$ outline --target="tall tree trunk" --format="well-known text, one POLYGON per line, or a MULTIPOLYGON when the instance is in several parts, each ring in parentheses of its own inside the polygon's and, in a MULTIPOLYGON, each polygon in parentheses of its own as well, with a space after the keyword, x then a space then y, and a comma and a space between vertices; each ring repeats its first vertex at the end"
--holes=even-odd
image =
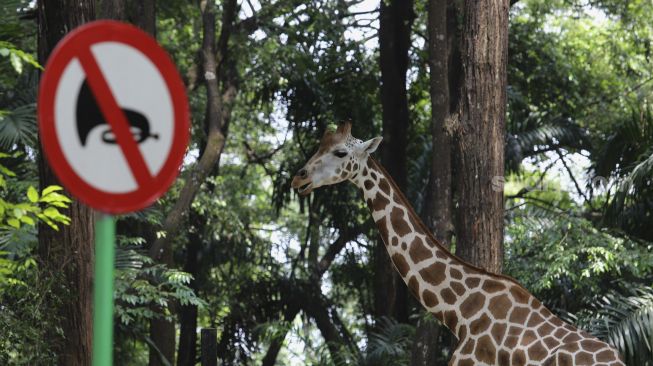
MULTIPOLYGON (((428 4, 428 31, 429 35, 428 44, 430 81, 432 152, 429 179, 426 194, 426 201, 422 215, 426 224, 440 242, 449 248, 453 231, 452 216, 453 203, 452 201, 451 144, 450 138, 444 128, 450 113, 449 81, 450 39, 447 17, 448 9, 447 0, 430 0, 428 4)), ((434 319, 426 319, 422 318, 418 322, 413 345, 411 360, 411 366, 435 366, 442 348, 439 342, 441 327, 434 319)))
MULTIPOLYGON (((61 321, 60 325, 63 335, 51 330, 49 342, 58 345, 55 350, 59 356, 57 363, 63 365, 89 365, 91 361, 92 323, 92 282, 94 251, 94 235, 93 210, 77 201, 73 201, 69 209, 63 212, 71 218, 71 224, 67 226, 62 225, 58 232, 45 225, 39 225, 39 259, 46 278, 53 278, 55 285, 53 292, 58 298, 48 305, 61 321)), ((38 56, 40 64, 44 64, 57 43, 72 29, 95 18, 95 6, 93 0, 40 0, 38 4, 38 56)), ((39 180, 41 188, 59 183, 41 151, 39 155, 39 180)))
POLYGON ((503 237, 503 187, 499 184, 504 176, 504 143, 506 100, 506 73, 508 42, 508 22, 509 0, 465 0, 462 8, 464 21, 461 36, 461 60, 463 71, 457 117, 451 125, 456 153, 456 165, 457 172, 455 180, 458 199, 457 228, 457 253, 464 259, 476 265, 497 273, 501 272, 503 255, 502 245, 503 237))
MULTIPOLYGON (((380 25, 379 34, 381 81, 381 95, 384 143, 382 153, 382 160, 390 175, 394 178, 400 189, 405 191, 407 180, 407 142, 409 122, 408 100, 406 86, 406 73, 408 69, 411 28, 415 17, 412 0, 392 0, 380 2, 380 25)), ((392 266, 383 242, 378 240, 375 251, 375 282, 374 287, 375 317, 393 315, 401 322, 408 322, 408 292, 401 279, 392 266)))
MULTIPOLYGON (((197 328, 198 309, 196 305, 188 304, 179 306, 179 313, 180 331, 177 364, 179 366, 192 366, 196 364, 197 328)), ((189 232, 186 247, 186 260, 183 271, 194 276, 189 285, 194 291, 198 291, 197 284, 200 265, 199 258, 202 242, 201 232, 203 232, 204 223, 196 212, 191 211, 191 219, 194 224, 195 228, 189 232)))

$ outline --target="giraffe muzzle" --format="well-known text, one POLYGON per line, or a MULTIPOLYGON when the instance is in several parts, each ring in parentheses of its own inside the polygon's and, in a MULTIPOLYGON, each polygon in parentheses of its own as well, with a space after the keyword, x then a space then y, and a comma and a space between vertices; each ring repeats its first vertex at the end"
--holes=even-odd
POLYGON ((312 180, 306 176, 307 174, 302 175, 298 173, 293 179, 291 183, 291 187, 298 190, 298 193, 303 196, 307 195, 312 192, 313 188, 312 180))

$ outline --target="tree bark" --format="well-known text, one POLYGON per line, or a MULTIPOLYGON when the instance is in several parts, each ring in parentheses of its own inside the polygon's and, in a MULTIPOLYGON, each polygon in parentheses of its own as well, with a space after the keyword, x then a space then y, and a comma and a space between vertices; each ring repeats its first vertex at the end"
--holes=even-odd
MULTIPOLYGON (((178 366, 192 366, 196 364, 197 352, 196 353, 197 339, 197 323, 198 309, 196 305, 189 304, 180 306, 179 311, 180 332, 179 341, 177 363, 178 366)), ((183 270, 193 276, 189 286, 195 291, 199 290, 197 284, 199 273, 200 264, 199 257, 202 246, 201 234, 204 224, 198 214, 192 213, 192 220, 195 224, 195 229, 190 231, 188 235, 188 242, 186 246, 186 260, 183 270)))
MULTIPOLYGON (((48 304, 54 314, 58 314, 63 335, 51 330, 49 341, 53 344, 58 355, 58 363, 68 365, 88 365, 91 361, 92 325, 92 292, 94 249, 94 231, 93 212, 90 208, 75 200, 64 213, 72 219, 70 225, 61 225, 58 232, 40 223, 38 236, 39 246, 39 259, 45 278, 52 278, 54 285, 53 292, 58 298, 48 304)), ((69 0, 38 1, 38 54, 39 62, 44 65, 54 47, 72 29, 95 18, 95 6, 92 0, 69 0)), ((41 189, 59 183, 41 150, 39 154, 39 181, 41 189)))
MULTIPOLYGON (((432 150, 429 179, 426 194, 426 201, 422 215, 426 224, 440 242, 446 247, 450 247, 453 231, 452 217, 453 205, 452 197, 451 150, 451 140, 445 130, 445 123, 450 116, 449 74, 450 50, 451 38, 449 26, 448 17, 448 8, 446 0, 430 0, 428 4, 428 45, 430 80, 431 118, 431 134, 432 150)), ((437 364, 439 354, 442 347, 438 344, 442 327, 433 319, 419 319, 412 349, 411 366, 433 366, 437 364)))
POLYGON ((508 22, 509 0, 465 0, 462 8, 464 21, 461 36, 461 62, 463 71, 457 115, 450 127, 455 145, 457 174, 455 180, 458 199, 457 226, 457 253, 464 259, 475 265, 497 273, 501 272, 503 255, 502 245, 503 237, 503 188, 501 184, 504 176, 504 142, 506 103, 506 73, 508 42, 508 22))
POLYGON ((99 0, 98 18, 126 21, 140 28, 154 37, 156 36, 156 11, 155 0, 99 0))
MULTIPOLYGON (((408 98, 406 87, 406 73, 408 69, 411 28, 415 17, 412 0, 391 0, 380 2, 380 24, 379 33, 381 84, 380 92, 381 96, 384 144, 382 151, 382 160, 390 175, 394 178, 400 189, 405 191, 407 180, 407 143, 409 120, 408 98)), ((374 298, 375 304, 374 314, 377 319, 382 316, 394 315, 400 322, 408 322, 408 292, 391 263, 383 242, 378 239, 374 254, 375 266, 374 298)))

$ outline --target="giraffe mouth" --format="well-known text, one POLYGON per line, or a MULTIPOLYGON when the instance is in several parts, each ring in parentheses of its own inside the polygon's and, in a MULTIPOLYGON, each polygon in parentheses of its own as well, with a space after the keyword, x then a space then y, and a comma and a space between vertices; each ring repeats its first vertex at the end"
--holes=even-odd
POLYGON ((291 187, 298 190, 298 195, 303 196, 308 195, 314 188, 312 180, 310 177, 305 177, 295 176, 291 183, 291 187))
POLYGON ((298 193, 303 196, 307 195, 312 192, 313 188, 312 182, 309 181, 303 185, 298 187, 298 193))

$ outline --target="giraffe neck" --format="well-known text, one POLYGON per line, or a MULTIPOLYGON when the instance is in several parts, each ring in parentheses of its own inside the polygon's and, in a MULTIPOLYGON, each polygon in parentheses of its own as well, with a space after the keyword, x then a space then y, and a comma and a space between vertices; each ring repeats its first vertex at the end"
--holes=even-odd
POLYGON ((592 357, 606 361, 605 365, 623 366, 616 351, 610 346, 562 321, 542 305, 535 297, 513 280, 507 277, 490 273, 466 263, 452 254, 433 237, 391 178, 377 162, 369 157, 367 163, 360 167, 351 181, 361 189, 393 263, 413 294, 425 308, 439 319, 456 335, 460 342, 450 361, 450 365, 497 364, 502 365, 549 364, 554 360, 570 360, 575 353, 576 362, 592 364, 592 357), (560 348, 560 354, 555 353, 560 348))
MULTIPOLYGON (((460 338, 462 328, 466 328, 455 305, 458 298, 466 297, 467 287, 464 280, 479 281, 468 278, 470 274, 479 274, 478 269, 464 262, 452 254, 433 237, 389 175, 371 156, 365 165, 359 169, 359 173, 352 180, 362 191, 392 262, 412 293, 426 309, 437 317, 455 334, 460 338)), ((475 299, 471 296, 470 301, 475 299)))

